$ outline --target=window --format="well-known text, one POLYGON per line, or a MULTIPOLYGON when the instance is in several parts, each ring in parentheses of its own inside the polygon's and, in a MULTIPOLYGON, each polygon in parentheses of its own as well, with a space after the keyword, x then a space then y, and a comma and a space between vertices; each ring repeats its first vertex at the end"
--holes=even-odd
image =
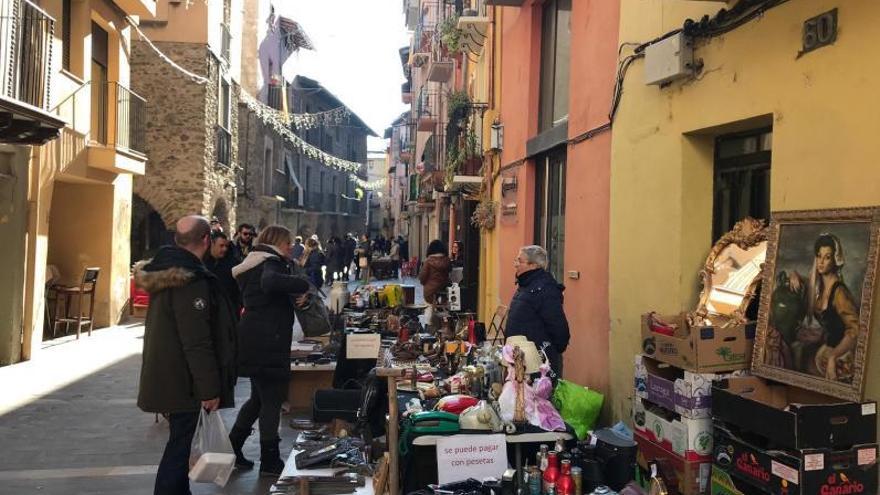
POLYGON ((274 168, 273 159, 273 151, 271 146, 266 146, 264 150, 263 175, 263 194, 266 196, 273 196, 272 185, 272 177, 274 168))
POLYGON ((230 130, 230 123, 231 117, 230 113, 231 107, 230 97, 231 99, 230 82, 220 77, 220 91, 218 109, 218 124, 228 131, 230 130))
POLYGON ((548 269, 558 280, 562 280, 563 274, 565 227, 565 192, 566 184, 565 173, 566 163, 565 146, 552 151, 536 159, 536 186, 535 243, 545 248, 548 254, 548 269))
POLYGON ((72 13, 71 4, 72 0, 63 0, 62 11, 62 65, 64 70, 69 71, 71 70, 71 42, 72 38, 71 33, 71 17, 72 13))
POLYGON ((571 0, 550 0, 544 5, 542 28, 542 42, 541 53, 542 59, 540 87, 539 127, 542 132, 549 129, 564 121, 568 117, 569 86, 570 38, 571 0))
POLYGON ((732 229, 736 222, 748 216, 759 219, 769 220, 770 210, 770 175, 772 140, 772 129, 762 129, 760 130, 717 137, 715 144, 713 242, 732 229))

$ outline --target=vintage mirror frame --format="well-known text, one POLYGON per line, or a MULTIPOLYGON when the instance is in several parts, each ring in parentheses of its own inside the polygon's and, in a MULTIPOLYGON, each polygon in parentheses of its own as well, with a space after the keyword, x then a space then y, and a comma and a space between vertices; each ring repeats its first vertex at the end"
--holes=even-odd
MULTIPOLYGON (((700 273, 703 283, 703 289, 701 293, 697 309, 689 315, 689 321, 693 326, 710 316, 719 316, 709 312, 707 307, 713 287, 713 276, 715 272, 715 263, 719 255, 730 245, 735 245, 745 250, 751 249, 768 240, 769 230, 766 226, 765 221, 748 217, 736 223, 732 230, 723 235, 713 246, 700 273)), ((738 308, 730 315, 720 315, 727 318, 729 324, 738 324, 745 323, 747 319, 745 313, 761 283, 761 276, 757 276, 748 287, 738 308)))
POLYGON ((752 374, 762 377, 850 401, 861 401, 863 397, 869 340, 871 329, 871 312, 874 296, 874 284, 876 275, 880 237, 880 207, 776 212, 771 214, 772 219, 769 230, 767 257, 763 273, 763 285, 760 302, 758 324, 752 363, 752 374), (776 285, 777 258, 779 246, 781 227, 788 225, 823 224, 828 223, 870 223, 869 245, 867 250, 864 280, 862 287, 859 310, 859 335, 854 349, 852 383, 837 382, 818 376, 770 365, 765 363, 768 339, 768 328, 772 294, 776 285))

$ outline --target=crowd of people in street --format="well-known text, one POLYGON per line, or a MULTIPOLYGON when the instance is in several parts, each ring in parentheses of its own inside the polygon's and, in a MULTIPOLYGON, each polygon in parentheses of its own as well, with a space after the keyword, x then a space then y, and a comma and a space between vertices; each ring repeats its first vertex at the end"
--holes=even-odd
MULTIPOLYGON (((290 375, 290 354, 293 324, 297 319, 307 335, 308 321, 325 320, 329 331, 326 307, 319 296, 322 285, 337 280, 370 280, 371 260, 387 257, 396 273, 410 254, 404 238, 333 236, 323 245, 315 235, 304 240, 281 225, 271 225, 258 232, 252 224, 240 224, 231 239, 217 221, 192 214, 177 221, 173 245, 161 247, 151 259, 138 263, 133 270, 136 285, 150 293, 143 347, 143 360, 137 404, 142 411, 163 414, 169 422, 169 439, 159 465, 154 494, 190 494, 188 476, 191 447, 201 412, 234 407, 234 390, 238 377, 250 379, 250 396, 241 407, 229 435, 237 469, 254 469, 255 463, 243 456, 243 445, 259 421, 260 475, 279 476, 284 467, 279 448, 280 411, 287 398, 290 375)), ((561 356, 569 342, 569 328, 562 306, 564 287, 546 270, 548 253, 538 246, 522 247, 515 261, 518 288, 511 302, 508 315, 507 336, 522 333, 546 353, 557 378, 562 376, 561 356)), ((464 268, 463 245, 456 241, 449 250, 440 239, 430 242, 418 276, 429 308, 442 304, 454 270, 464 268)))

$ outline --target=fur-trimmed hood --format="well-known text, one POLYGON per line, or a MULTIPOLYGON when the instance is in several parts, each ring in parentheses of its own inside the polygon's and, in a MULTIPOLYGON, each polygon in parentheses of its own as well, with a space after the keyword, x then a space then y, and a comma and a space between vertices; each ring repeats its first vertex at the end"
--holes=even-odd
POLYGON ((232 268, 232 274, 236 279, 243 274, 248 271, 259 266, 264 262, 270 259, 277 259, 281 260, 281 256, 277 249, 273 246, 263 244, 259 244, 252 249, 241 263, 232 268))
POLYGON ((160 249, 153 259, 139 262, 134 266, 134 279, 136 286, 152 293, 158 292, 166 289, 186 286, 197 278, 208 277, 212 276, 197 257, 184 249, 174 246, 167 246, 160 249))

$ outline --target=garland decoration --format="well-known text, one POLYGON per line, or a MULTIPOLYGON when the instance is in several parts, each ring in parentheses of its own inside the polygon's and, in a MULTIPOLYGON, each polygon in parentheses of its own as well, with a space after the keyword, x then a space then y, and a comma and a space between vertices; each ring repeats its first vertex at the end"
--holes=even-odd
POLYGON ((383 188, 387 182, 387 178, 382 178, 369 182, 362 179, 353 174, 352 173, 349 177, 351 181, 355 183, 359 187, 365 190, 377 190, 383 188))
POLYGON ((293 124, 298 130, 305 130, 320 127, 340 125, 348 122, 352 112, 347 108, 343 106, 329 110, 315 113, 305 113, 299 114, 291 113, 290 117, 293 124))
POLYGON ((255 116, 266 125, 270 127, 292 145, 296 151, 303 155, 335 169, 348 172, 353 175, 362 168, 362 164, 339 158, 329 154, 305 141, 294 133, 288 126, 287 120, 284 115, 280 112, 260 102, 242 90, 241 99, 255 116))

